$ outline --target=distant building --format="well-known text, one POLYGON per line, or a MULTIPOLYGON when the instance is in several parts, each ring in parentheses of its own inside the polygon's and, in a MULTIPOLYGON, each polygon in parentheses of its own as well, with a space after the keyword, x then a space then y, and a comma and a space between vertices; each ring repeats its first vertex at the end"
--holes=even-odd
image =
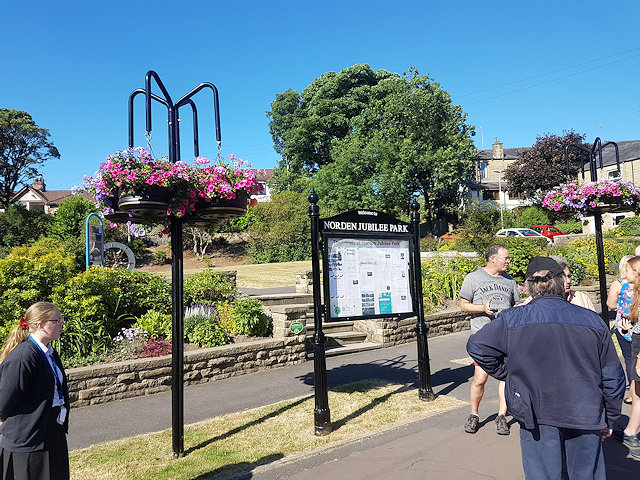
MULTIPOLYGON (((53 215, 61 203, 68 198, 73 197, 72 190, 47 190, 43 177, 36 177, 31 186, 27 186, 14 193, 10 200, 10 204, 20 204, 25 206, 27 210, 33 211, 38 210, 53 215)), ((84 193, 85 198, 92 200, 94 199, 84 193)))
POLYGON ((527 151, 529 147, 515 148, 503 148, 503 144, 494 137, 494 142, 491 150, 480 150, 475 159, 475 179, 464 182, 467 200, 474 201, 488 202, 498 206, 502 204, 504 208, 509 209, 525 204, 525 199, 520 196, 509 193, 504 176, 506 169, 519 158, 519 152, 527 151))
POLYGON ((256 198, 258 202, 267 202, 271 201, 271 187, 273 183, 274 174, 273 169, 252 169, 256 175, 256 178, 260 184, 263 188, 263 194, 259 195, 253 195, 252 198, 256 198))

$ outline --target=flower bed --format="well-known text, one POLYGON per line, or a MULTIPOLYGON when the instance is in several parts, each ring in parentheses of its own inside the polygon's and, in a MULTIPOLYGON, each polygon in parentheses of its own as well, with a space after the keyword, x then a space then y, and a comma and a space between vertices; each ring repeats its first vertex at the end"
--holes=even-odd
POLYGON ((598 213, 617 211, 634 211, 640 209, 640 190, 634 184, 618 181, 601 180, 594 182, 583 183, 576 181, 569 182, 547 193, 542 203, 543 207, 560 214, 572 215, 576 214, 581 218, 598 213))

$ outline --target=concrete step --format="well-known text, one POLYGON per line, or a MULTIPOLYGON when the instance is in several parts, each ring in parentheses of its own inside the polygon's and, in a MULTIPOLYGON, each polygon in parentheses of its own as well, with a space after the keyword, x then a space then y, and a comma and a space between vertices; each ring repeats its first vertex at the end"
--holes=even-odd
MULTIPOLYGON (((381 344, 369 342, 363 342, 359 343, 351 344, 345 346, 325 347, 325 355, 328 357, 360 352, 368 350, 380 349, 382 346, 381 344)), ((307 351, 307 358, 313 358, 313 351, 307 351)))
MULTIPOLYGON (((342 332, 348 332, 353 331, 354 321, 340 321, 338 322, 331 322, 322 324, 322 329, 325 335, 333 333, 342 332)), ((311 336, 315 332, 315 328, 313 320, 313 317, 307 319, 307 328, 308 336, 311 336)))
POLYGON ((256 295, 252 297, 261 301, 265 306, 280 305, 311 305, 311 311, 313 308, 313 294, 297 293, 279 293, 278 294, 256 295))
MULTIPOLYGON (((325 336, 325 348, 331 348, 357 344, 366 342, 367 337, 365 332, 337 332, 325 336)), ((311 351, 313 347, 312 341, 312 337, 307 336, 306 341, 306 347, 307 351, 311 351)))

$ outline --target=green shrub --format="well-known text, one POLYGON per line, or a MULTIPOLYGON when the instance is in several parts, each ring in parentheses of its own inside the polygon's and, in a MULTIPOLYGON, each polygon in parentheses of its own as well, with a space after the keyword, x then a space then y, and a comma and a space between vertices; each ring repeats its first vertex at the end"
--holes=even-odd
MULTIPOLYGON (((585 239, 577 239, 558 249, 563 256, 571 261, 570 266, 573 276, 574 270, 578 271, 581 267, 576 263, 580 263, 584 268, 586 275, 598 278, 598 268, 597 253, 595 237, 590 237, 585 239)), ((617 263, 625 254, 633 254, 634 247, 633 243, 619 241, 614 239, 604 238, 603 242, 605 258, 605 269, 608 269, 612 263, 617 263)))
POLYGON ((30 305, 38 301, 51 301, 54 288, 64 284, 77 273, 72 254, 66 252, 64 247, 56 240, 44 237, 39 240, 32 245, 13 248, 7 257, 0 259, 0 306, 3 322, 17 320, 30 305))
POLYGON ((53 290, 52 300, 59 308, 66 321, 61 342, 66 355, 73 356, 80 351, 95 351, 104 349, 107 339, 114 337, 121 327, 127 327, 133 323, 135 317, 139 317, 152 310, 167 314, 171 303, 171 287, 160 276, 144 272, 134 272, 122 269, 112 270, 99 267, 93 267, 69 280, 66 284, 57 286, 53 290), (78 336, 77 342, 73 337, 78 336), (86 339, 83 345, 82 338, 86 339))
POLYGON ((172 318, 170 314, 161 313, 154 310, 151 310, 140 316, 132 326, 133 328, 137 328, 146 331, 150 337, 154 337, 158 339, 163 339, 171 336, 172 328, 172 318))
POLYGON ((50 235, 60 240, 64 240, 70 238, 85 238, 85 233, 86 219, 89 214, 97 212, 95 204, 81 196, 77 195, 66 199, 60 204, 55 213, 52 224, 50 228, 50 235))
POLYGON ((219 318, 218 322, 225 331, 231 335, 238 335, 238 327, 235 318, 234 314, 235 312, 234 305, 227 301, 217 303, 217 309, 219 318))
POLYGON ((553 224, 561 231, 566 234, 577 234, 582 233, 582 220, 570 220, 566 221, 558 221, 553 224))
POLYGON ((500 244, 509 250, 509 255, 511 259, 507 273, 513 277, 516 281, 520 282, 524 281, 526 269, 532 257, 537 256, 547 256, 547 243, 546 238, 528 238, 506 237, 495 237, 492 243, 500 244))
POLYGON ((154 254, 153 264, 158 265, 164 265, 170 262, 166 251, 156 251, 154 254))
POLYGON ((546 225, 550 224, 549 216, 546 211, 539 207, 535 206, 530 206, 525 208, 521 213, 519 224, 518 226, 525 228, 529 228, 533 225, 546 225))
POLYGON ((640 236, 640 217, 624 217, 619 223, 618 227, 621 232, 621 236, 640 236))
POLYGON ((183 329, 184 339, 188 341, 195 329, 195 327, 201 323, 209 322, 210 320, 208 316, 202 315, 192 315, 184 318, 183 329))
POLYGON ((0 248, 4 252, 3 257, 14 247, 29 244, 34 242, 46 233, 53 219, 50 215, 46 214, 42 211, 28 211, 25 206, 19 204, 11 204, 2 215, 0 213, 0 248))
POLYGON ((443 304, 446 299, 457 299, 462 282, 467 274, 475 270, 484 262, 479 259, 461 258, 450 259, 446 258, 434 258, 422 263, 421 271, 422 275, 423 303, 425 309, 425 313, 429 314, 434 312, 436 306, 443 304))
POLYGON ((186 305, 199 302, 214 303, 219 301, 230 300, 234 298, 237 292, 235 284, 223 273, 215 272, 209 268, 200 272, 191 275, 184 280, 184 302, 186 305))
POLYGON ((256 299, 247 297, 237 300, 234 304, 233 308, 234 310, 233 315, 237 328, 237 334, 241 335, 262 336, 270 335, 272 326, 271 322, 271 318, 264 313, 262 303, 256 299))
POLYGON ((271 201, 260 203, 252 209, 256 220, 248 229, 249 236, 247 252, 253 262, 258 263, 282 262, 304 260, 311 258, 310 226, 308 215, 308 202, 306 194, 287 191, 271 196, 271 201))
POLYGON ((220 346, 229 343, 230 339, 227 333, 223 330, 221 326, 216 323, 207 322, 203 322, 196 325, 193 331, 189 337, 189 342, 205 348, 220 346))

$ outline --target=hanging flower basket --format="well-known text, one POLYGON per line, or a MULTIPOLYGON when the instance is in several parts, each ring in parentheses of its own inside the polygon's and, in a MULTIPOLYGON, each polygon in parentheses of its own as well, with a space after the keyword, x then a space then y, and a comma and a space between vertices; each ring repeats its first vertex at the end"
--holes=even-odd
POLYGON ((156 218, 160 221, 167 216, 167 212, 170 204, 170 191, 166 188, 153 185, 145 188, 141 195, 125 195, 119 198, 118 205, 119 209, 125 212, 128 216, 136 221, 143 220, 146 218, 156 218))
POLYGON ((559 214, 572 215, 576 214, 581 218, 594 215, 615 212, 623 212, 636 211, 640 209, 640 190, 634 184, 618 181, 600 180, 595 182, 581 183, 577 181, 569 182, 547 193, 542 203, 543 207, 559 214))
POLYGON ((95 174, 87 179, 81 189, 95 195, 100 210, 107 219, 151 224, 166 222, 170 216, 181 217, 194 223, 214 223, 223 218, 242 215, 246 211, 249 195, 261 193, 262 187, 257 181, 253 170, 246 168, 247 163, 229 154, 230 164, 220 161, 212 166, 207 158, 197 158, 193 165, 181 161, 174 164, 165 159, 155 159, 142 147, 117 152, 107 157, 95 174))
POLYGON ((248 206, 249 196, 245 193, 240 193, 234 199, 220 198, 212 199, 208 202, 204 201, 200 201, 195 204, 195 210, 191 213, 185 216, 185 223, 191 225, 208 225, 213 223, 217 223, 222 220, 241 216, 245 214, 248 206))

